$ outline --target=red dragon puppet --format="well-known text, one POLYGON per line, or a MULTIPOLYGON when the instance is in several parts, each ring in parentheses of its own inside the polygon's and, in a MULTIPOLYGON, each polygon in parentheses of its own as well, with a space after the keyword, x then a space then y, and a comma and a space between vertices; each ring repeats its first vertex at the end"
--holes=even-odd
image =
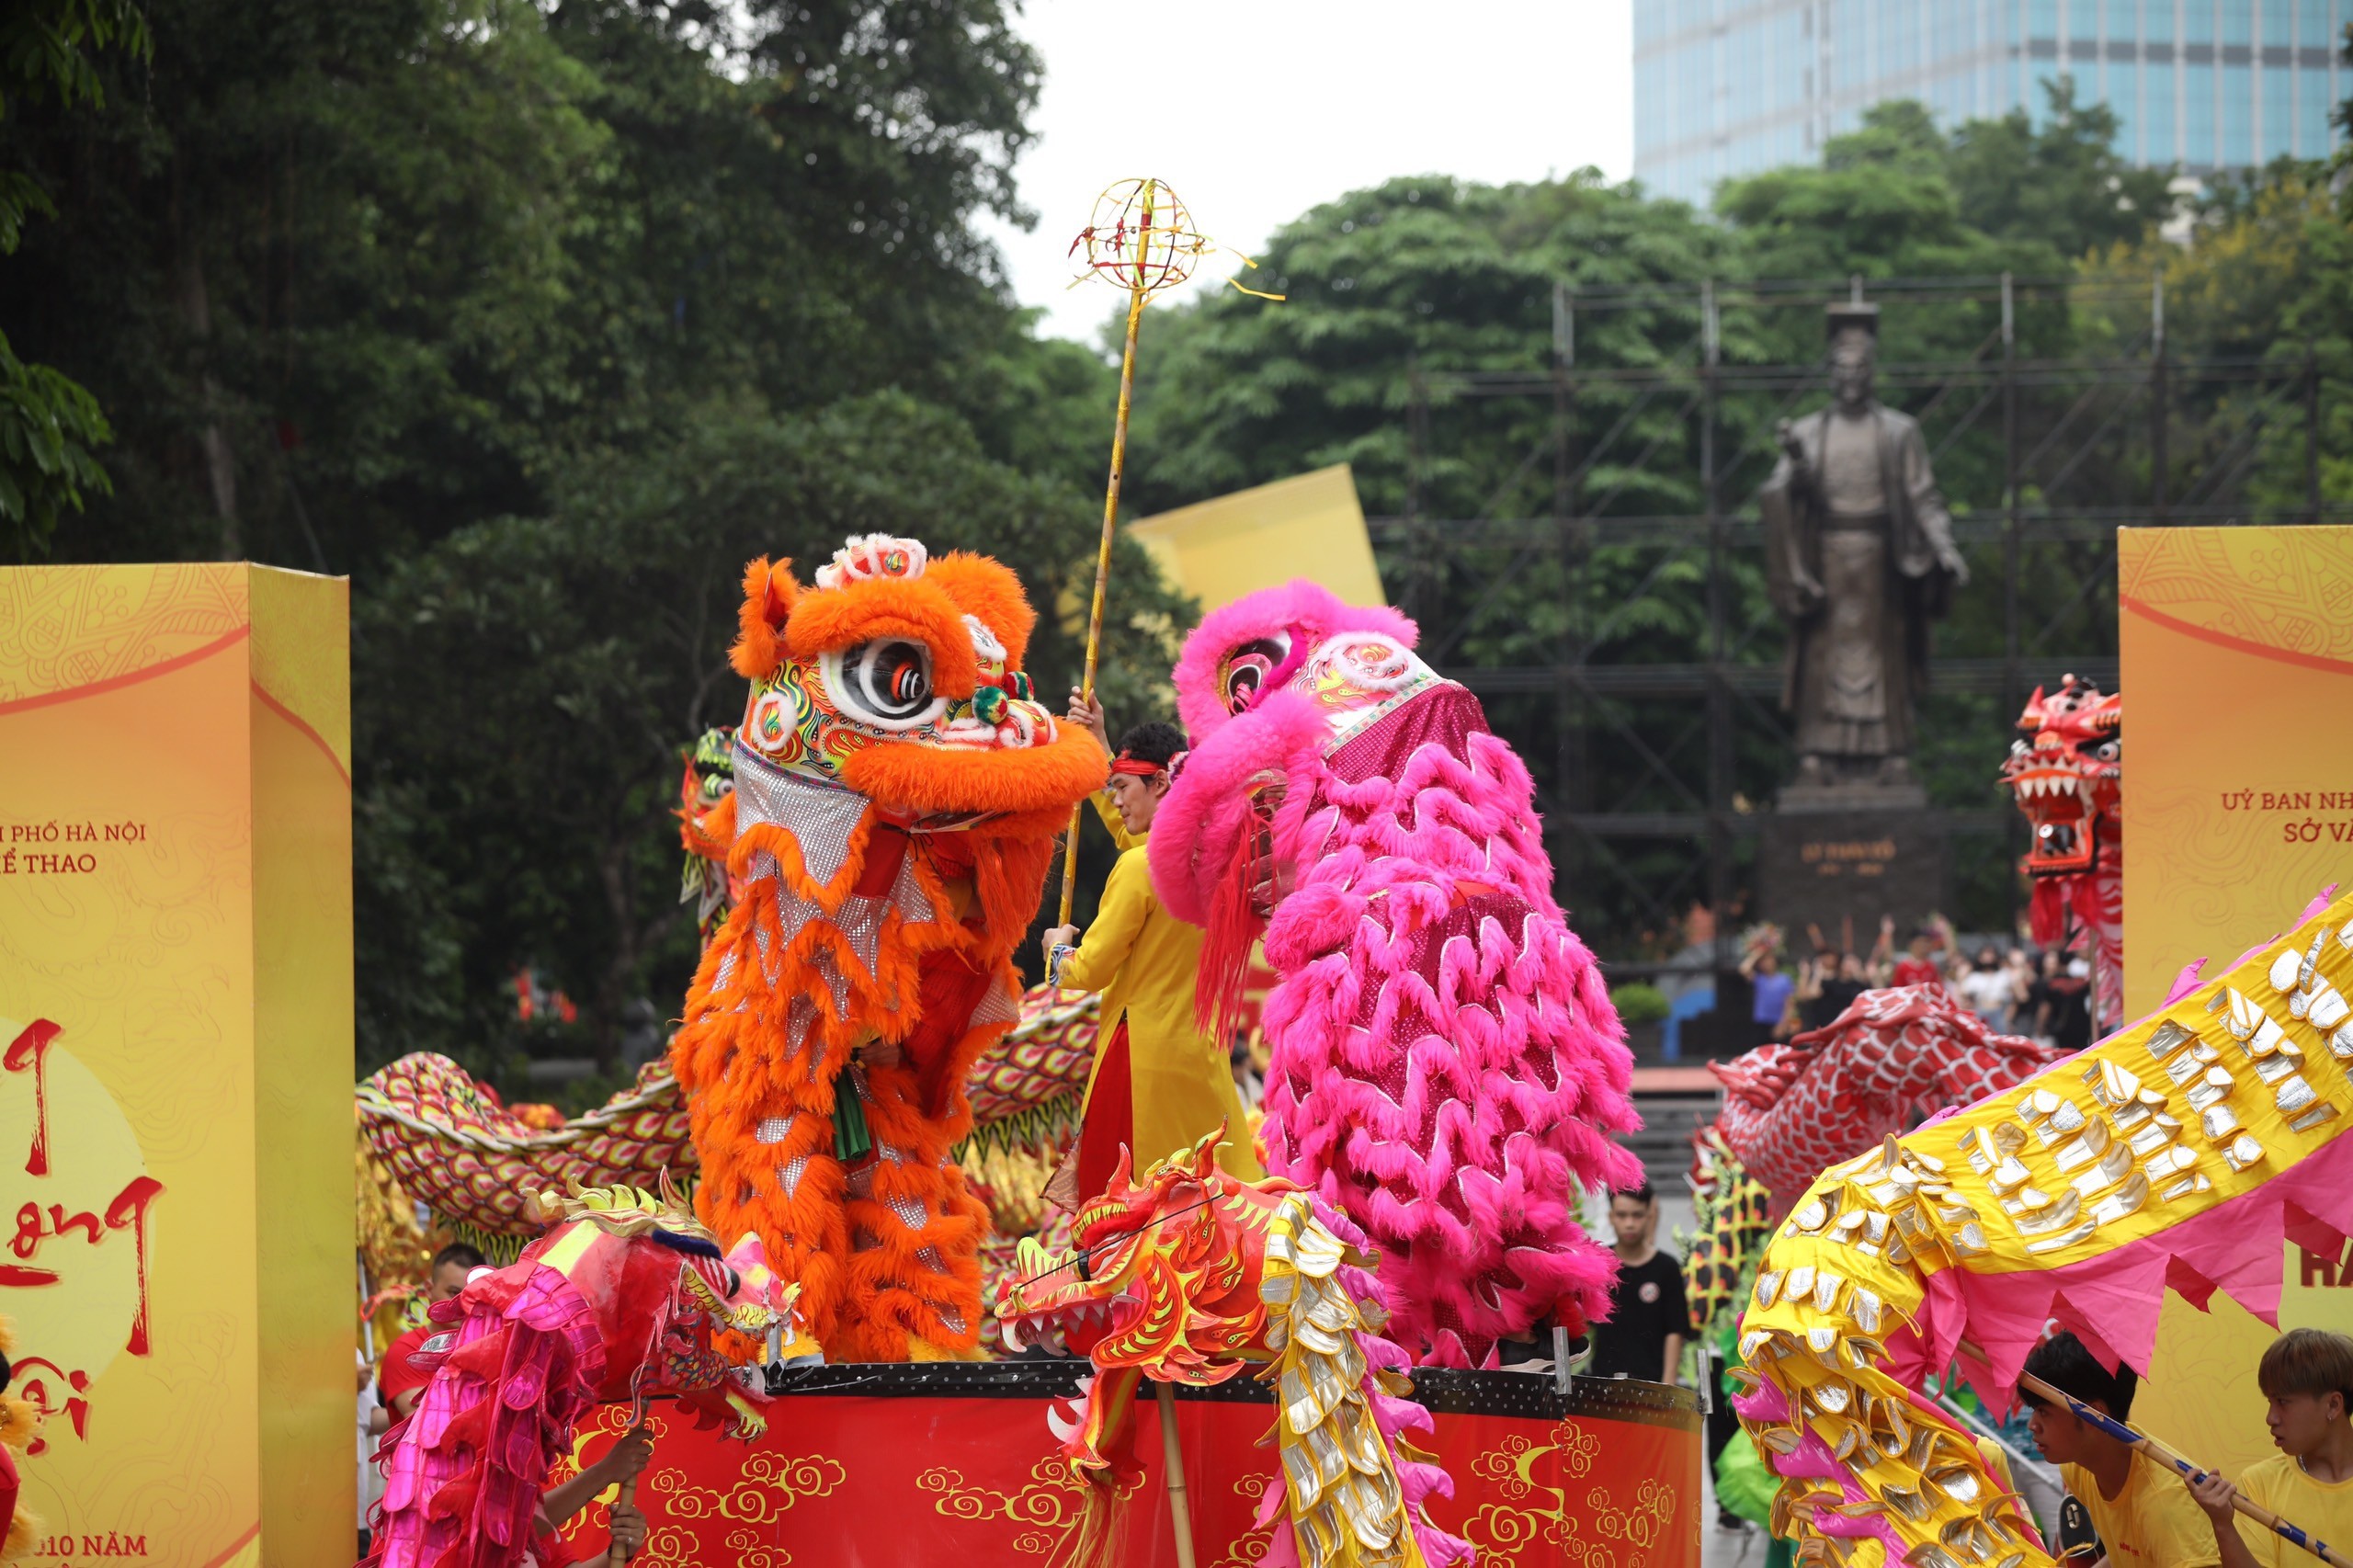
POLYGON ((756 1437, 766 1424, 714 1346, 715 1334, 741 1335, 782 1357, 794 1290, 770 1270, 759 1237, 747 1234, 727 1254, 664 1185, 660 1197, 631 1188, 535 1194, 534 1201, 553 1226, 508 1267, 478 1273, 460 1296, 431 1310, 447 1330, 426 1342, 435 1373, 414 1411, 388 1433, 378 1451, 387 1480, 367 1562, 377 1568, 511 1568, 523 1562, 546 1476, 591 1405, 674 1396, 711 1421, 732 1419, 740 1437, 756 1437))
POLYGON ((1196 744, 1161 809, 1149 846, 1155 886, 1170 912, 1208 928, 1201 985, 1207 1012, 1232 1018, 1256 935, 1279 977, 1261 1015, 1272 1055, 1265 1100, 1268 1170, 1308 1186, 1369 1233, 1380 1248, 1398 1337, 1423 1361, 1454 1366, 1492 1364, 1496 1342, 1552 1321, 1576 1328, 1603 1312, 1615 1263, 1576 1224, 1580 1189, 1632 1184, 1640 1165, 1608 1135, 1638 1125, 1628 1096, 1631 1062, 1597 965, 1557 906, 1527 767, 1488 727, 1477 698, 1414 654, 1415 625, 1392 609, 1350 608, 1303 580, 1213 611, 1188 641, 1176 674, 1180 710, 1196 744))
POLYGON ((2025 1080, 2062 1054, 2026 1038, 1995 1033, 1938 983, 1866 991, 1828 1026, 1751 1051, 1732 1061, 1708 1064, 1724 1085, 1723 1106, 1711 1131, 1738 1165, 1768 1189, 1774 1216, 1785 1211, 1826 1167, 1870 1151, 1937 1108, 1975 1099, 2025 1080))
POLYGON ((1716 1328, 1737 1317, 1746 1284, 1775 1225, 1824 1168, 1866 1153, 1939 1108, 1982 1097, 2025 1080, 2062 1054, 2025 1038, 1995 1033, 1940 984, 1866 991, 1829 1025, 1710 1066, 1725 1086, 1719 1118, 1694 1135, 1695 1157, 1691 1181, 1699 1229, 1684 1247, 1684 1277, 1694 1323, 1716 1328))
POLYGON ((2120 693, 2102 694, 2095 684, 2068 674, 2053 694, 2038 687, 2017 722, 2022 738, 2014 741, 2000 777, 2032 827, 2032 842, 2020 865, 2032 882, 2031 917, 2034 938, 2046 946, 2068 938, 2068 915, 2091 940, 2097 960, 2096 1028, 2106 1028, 2122 1017, 2122 940, 2120 773, 2120 693))
POLYGON ((732 910, 705 949, 671 1053, 700 1162, 699 1212, 721 1232, 756 1231, 769 1241, 779 1273, 800 1286, 801 1315, 833 1358, 889 1361, 970 1355, 982 1324, 980 1244, 988 1218, 950 1156, 972 1124, 965 1081, 977 1058, 1017 1020, 1022 986, 1010 957, 1035 915, 1057 832, 1108 773, 1101 747, 1035 702, 1022 660, 1035 617, 1013 573, 995 561, 961 553, 930 560, 920 543, 876 535, 853 540, 802 588, 783 562, 754 562, 747 571, 733 666, 753 684, 733 749, 732 910))
POLYGON ((1430 1427, 1429 1415, 1412 1400, 1406 1352, 1381 1335, 1389 1315, 1362 1232, 1332 1208, 1287 1180, 1242 1181, 1221 1170, 1214 1156, 1223 1128, 1131 1181, 1124 1150, 1108 1187, 1074 1217, 1075 1248, 1056 1253, 1025 1237, 1012 1276, 999 1282, 995 1307, 1008 1346, 1019 1351, 1028 1337, 1090 1358, 1076 1418, 1048 1417, 1075 1472, 1099 1487, 1093 1540, 1108 1536, 1108 1499, 1140 1472, 1132 1454, 1132 1401, 1141 1378, 1207 1386, 1249 1372, 1276 1388, 1278 1413, 1272 1435, 1283 1483, 1265 1490, 1258 1524, 1276 1526, 1261 1562, 1274 1568, 1440 1568, 1471 1561, 1472 1547, 1427 1521, 1425 1500, 1452 1494, 1446 1472, 1403 1440, 1403 1431, 1430 1427))

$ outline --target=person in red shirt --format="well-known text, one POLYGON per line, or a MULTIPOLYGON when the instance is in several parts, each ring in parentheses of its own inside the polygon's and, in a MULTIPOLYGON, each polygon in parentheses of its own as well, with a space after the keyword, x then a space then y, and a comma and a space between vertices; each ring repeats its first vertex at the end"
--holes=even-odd
MULTIPOLYGON (((380 1433, 408 1415, 429 1381, 429 1375, 412 1367, 409 1360, 439 1328, 428 1320, 397 1336, 388 1346, 379 1365, 378 1387, 380 1409, 374 1417, 375 1428, 380 1433)), ((457 1297, 464 1289, 471 1272, 486 1265, 483 1255, 472 1246, 460 1243, 446 1246, 434 1256, 429 1270, 426 1299, 427 1307, 457 1297)))
POLYGON ((1898 987, 1926 983, 1944 984, 1943 973, 1932 956, 1938 944, 1937 934, 1931 927, 1924 926, 1916 929, 1910 940, 1907 956, 1896 963, 1890 983, 1898 987))

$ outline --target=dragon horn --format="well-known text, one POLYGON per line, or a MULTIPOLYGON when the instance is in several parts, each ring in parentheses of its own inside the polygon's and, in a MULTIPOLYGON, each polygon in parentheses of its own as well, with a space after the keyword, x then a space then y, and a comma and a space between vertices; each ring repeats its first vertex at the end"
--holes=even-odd
POLYGON ((660 1168, 657 1174, 657 1184, 660 1199, 665 1206, 682 1212, 686 1211, 688 1205, 672 1181, 667 1165, 660 1168))

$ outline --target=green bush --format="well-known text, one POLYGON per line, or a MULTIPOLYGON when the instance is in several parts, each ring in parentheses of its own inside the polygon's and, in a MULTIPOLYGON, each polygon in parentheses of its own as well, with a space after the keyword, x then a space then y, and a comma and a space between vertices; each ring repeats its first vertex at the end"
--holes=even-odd
POLYGON ((1665 997, 1656 987, 1646 983, 1636 982, 1610 988, 1610 994, 1622 1022, 1630 1027, 1657 1022, 1667 1017, 1669 1007, 1665 997))

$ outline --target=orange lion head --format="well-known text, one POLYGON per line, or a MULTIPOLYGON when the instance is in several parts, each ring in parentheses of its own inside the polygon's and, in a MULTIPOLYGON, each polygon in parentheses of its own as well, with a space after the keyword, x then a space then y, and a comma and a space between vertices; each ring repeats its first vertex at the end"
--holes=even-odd
POLYGON ((756 560, 748 567, 733 663, 752 685, 738 738, 750 754, 780 769, 847 787, 903 821, 1065 810, 1103 781, 1105 758, 1092 737, 1058 723, 1020 666, 1036 617, 1013 573, 995 561, 958 551, 932 560, 919 542, 877 534, 851 539, 805 589, 790 576, 789 562, 756 560))

